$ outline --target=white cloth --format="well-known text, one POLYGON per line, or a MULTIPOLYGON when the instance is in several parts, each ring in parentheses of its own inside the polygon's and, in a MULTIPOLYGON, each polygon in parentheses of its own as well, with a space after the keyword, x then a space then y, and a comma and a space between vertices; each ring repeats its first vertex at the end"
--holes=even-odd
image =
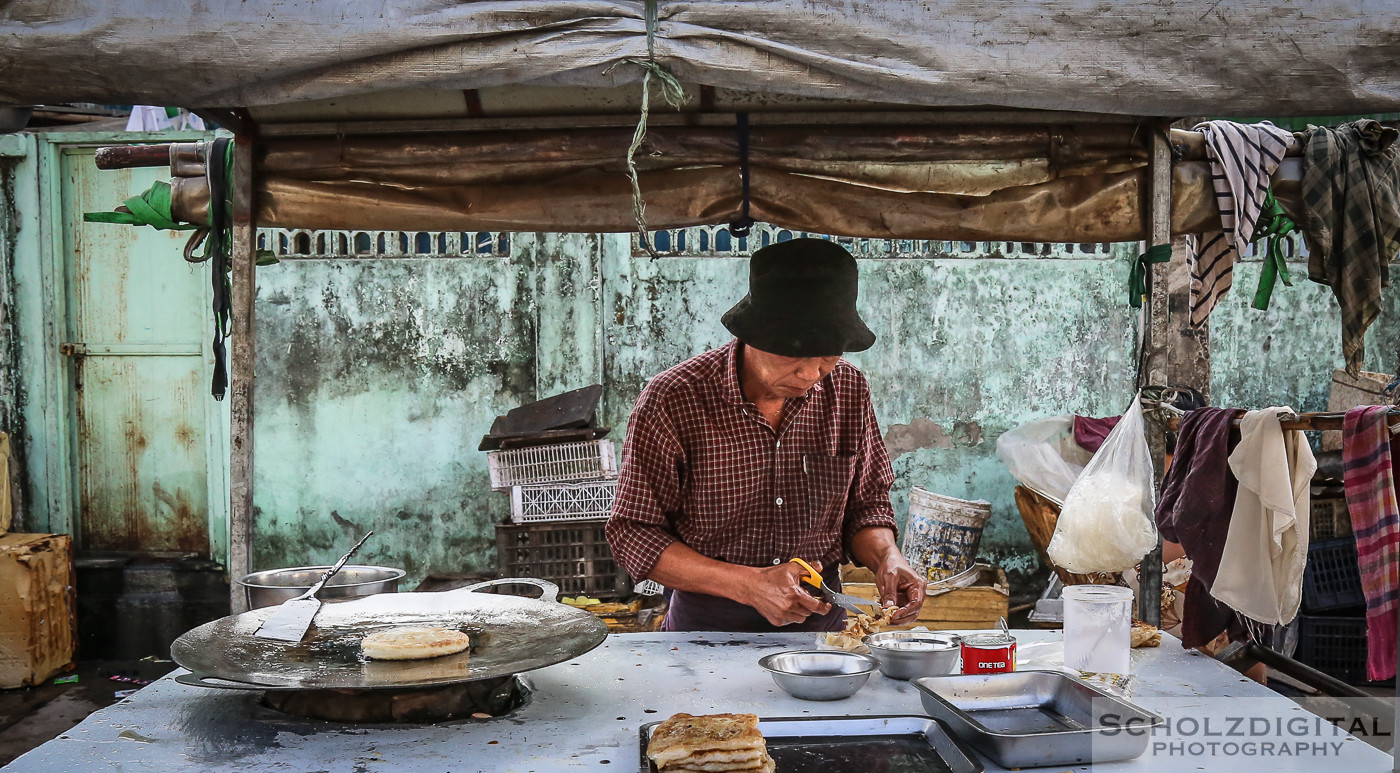
POLYGON ((1281 163, 1287 149, 1293 141, 1292 133, 1276 127, 1269 122, 1247 125, 1226 121, 1210 121, 1195 126, 1204 136, 1222 230, 1187 236, 1191 313, 1192 324, 1198 326, 1202 324, 1231 285, 1233 266, 1243 255, 1254 233, 1273 174, 1281 163))
POLYGON ((1282 431, 1279 416, 1293 414, 1290 408, 1274 407, 1246 413, 1240 420, 1241 440, 1229 458, 1230 468, 1240 483, 1217 577, 1210 589, 1211 595, 1246 617, 1270 625, 1288 624, 1297 614, 1309 542, 1310 486, 1317 464, 1306 439, 1297 430, 1282 431))
POLYGON ((126 127, 126 131, 133 132, 143 131, 147 132, 171 130, 184 130, 205 131, 205 125, 201 118, 183 109, 177 110, 175 116, 170 116, 164 107, 145 105, 134 105, 126 127))

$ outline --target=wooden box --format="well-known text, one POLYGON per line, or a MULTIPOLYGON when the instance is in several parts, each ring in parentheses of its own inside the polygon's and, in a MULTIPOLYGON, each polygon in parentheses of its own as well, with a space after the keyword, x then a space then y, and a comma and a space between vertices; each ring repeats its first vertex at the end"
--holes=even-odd
POLYGON ((76 613, 71 538, 65 535, 23 534, 12 533, 0 536, 0 688, 6 689, 38 684, 70 666, 75 649, 76 613))
MULTIPOLYGON (((973 586, 948 590, 933 586, 915 622, 900 626, 888 626, 887 630, 908 629, 921 626, 934 630, 984 629, 997 627, 999 619, 1007 617, 1009 602, 1009 588, 1005 572, 999 567, 987 564, 978 564, 980 576, 973 586)), ((843 568, 843 592, 859 597, 878 600, 878 591, 868 570, 858 569, 848 572, 843 568)))

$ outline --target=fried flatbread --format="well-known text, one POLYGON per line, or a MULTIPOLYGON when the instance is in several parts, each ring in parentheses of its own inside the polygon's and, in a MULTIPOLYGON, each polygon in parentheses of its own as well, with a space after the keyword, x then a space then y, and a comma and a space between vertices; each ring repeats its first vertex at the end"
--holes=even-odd
POLYGON ((829 646, 849 651, 855 651, 862 648, 864 637, 879 632, 888 624, 898 608, 891 606, 881 608, 875 615, 862 614, 849 616, 846 621, 844 630, 825 634, 825 643, 829 646))
POLYGON ((705 752, 724 751, 762 750, 766 747, 758 728, 758 717, 753 714, 722 714, 695 716, 685 713, 679 713, 657 725, 650 739, 647 754, 659 767, 681 764, 690 756, 705 752))
POLYGON ((417 660, 446 656, 466 650, 470 644, 469 635, 454 629, 426 627, 399 627, 376 632, 368 635, 361 642, 362 651, 369 658, 379 660, 417 660))
POLYGON ((763 751, 758 762, 752 763, 748 767, 736 768, 721 768, 713 767, 724 763, 712 763, 708 765, 692 766, 683 759, 680 763, 662 768, 666 773, 775 773, 775 762, 763 751))
POLYGON ((764 749, 757 749, 734 750, 720 750, 697 752, 684 759, 684 763, 688 766, 719 763, 753 764, 760 761, 764 749))
POLYGON ((1131 648, 1148 647, 1156 647, 1160 645, 1161 637, 1160 630, 1144 622, 1134 620, 1131 625, 1130 634, 1131 648))

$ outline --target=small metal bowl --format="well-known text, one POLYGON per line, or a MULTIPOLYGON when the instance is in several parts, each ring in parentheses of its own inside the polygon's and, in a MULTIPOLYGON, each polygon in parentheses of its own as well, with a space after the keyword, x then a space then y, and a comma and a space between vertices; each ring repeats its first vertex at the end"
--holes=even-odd
POLYGON ((791 696, 799 699, 824 701, 844 699, 854 694, 866 683, 879 664, 869 656, 841 651, 800 650, 770 654, 760 659, 759 665, 771 674, 776 684, 791 696))
MULTIPOLYGON (((300 595, 310 588, 331 566, 311 566, 269 570, 248 574, 237 582, 245 587, 250 609, 278 605, 300 595)), ((332 578, 317 596, 322 599, 357 597, 397 591, 398 582, 407 574, 403 569, 361 565, 346 565, 332 578)))
POLYGON ((889 678, 903 680, 926 676, 940 676, 955 673, 960 656, 961 638, 954 634, 914 631, 891 631, 869 635, 864 641, 879 664, 880 673, 889 678))

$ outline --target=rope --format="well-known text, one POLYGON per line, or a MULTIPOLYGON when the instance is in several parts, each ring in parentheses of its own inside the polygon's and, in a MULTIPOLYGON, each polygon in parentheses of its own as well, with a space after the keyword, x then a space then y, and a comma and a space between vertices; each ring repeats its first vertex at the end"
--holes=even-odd
POLYGON ((732 236, 739 238, 748 236, 752 227, 756 222, 750 215, 750 202, 749 135, 749 117, 747 112, 741 112, 736 115, 737 122, 736 126, 740 167, 740 173, 742 196, 740 217, 728 226, 732 236))
POLYGON ((647 60, 628 58, 623 61, 643 67, 642 98, 639 120, 627 153, 626 164, 629 178, 632 187, 634 216, 641 244, 653 260, 660 257, 652 245, 645 218, 645 206, 640 187, 635 157, 645 138, 649 111, 651 78, 655 77, 660 83, 663 98, 672 107, 678 110, 688 101, 683 86, 670 72, 655 60, 655 35, 659 17, 658 0, 645 0, 645 19, 647 39, 647 60))

